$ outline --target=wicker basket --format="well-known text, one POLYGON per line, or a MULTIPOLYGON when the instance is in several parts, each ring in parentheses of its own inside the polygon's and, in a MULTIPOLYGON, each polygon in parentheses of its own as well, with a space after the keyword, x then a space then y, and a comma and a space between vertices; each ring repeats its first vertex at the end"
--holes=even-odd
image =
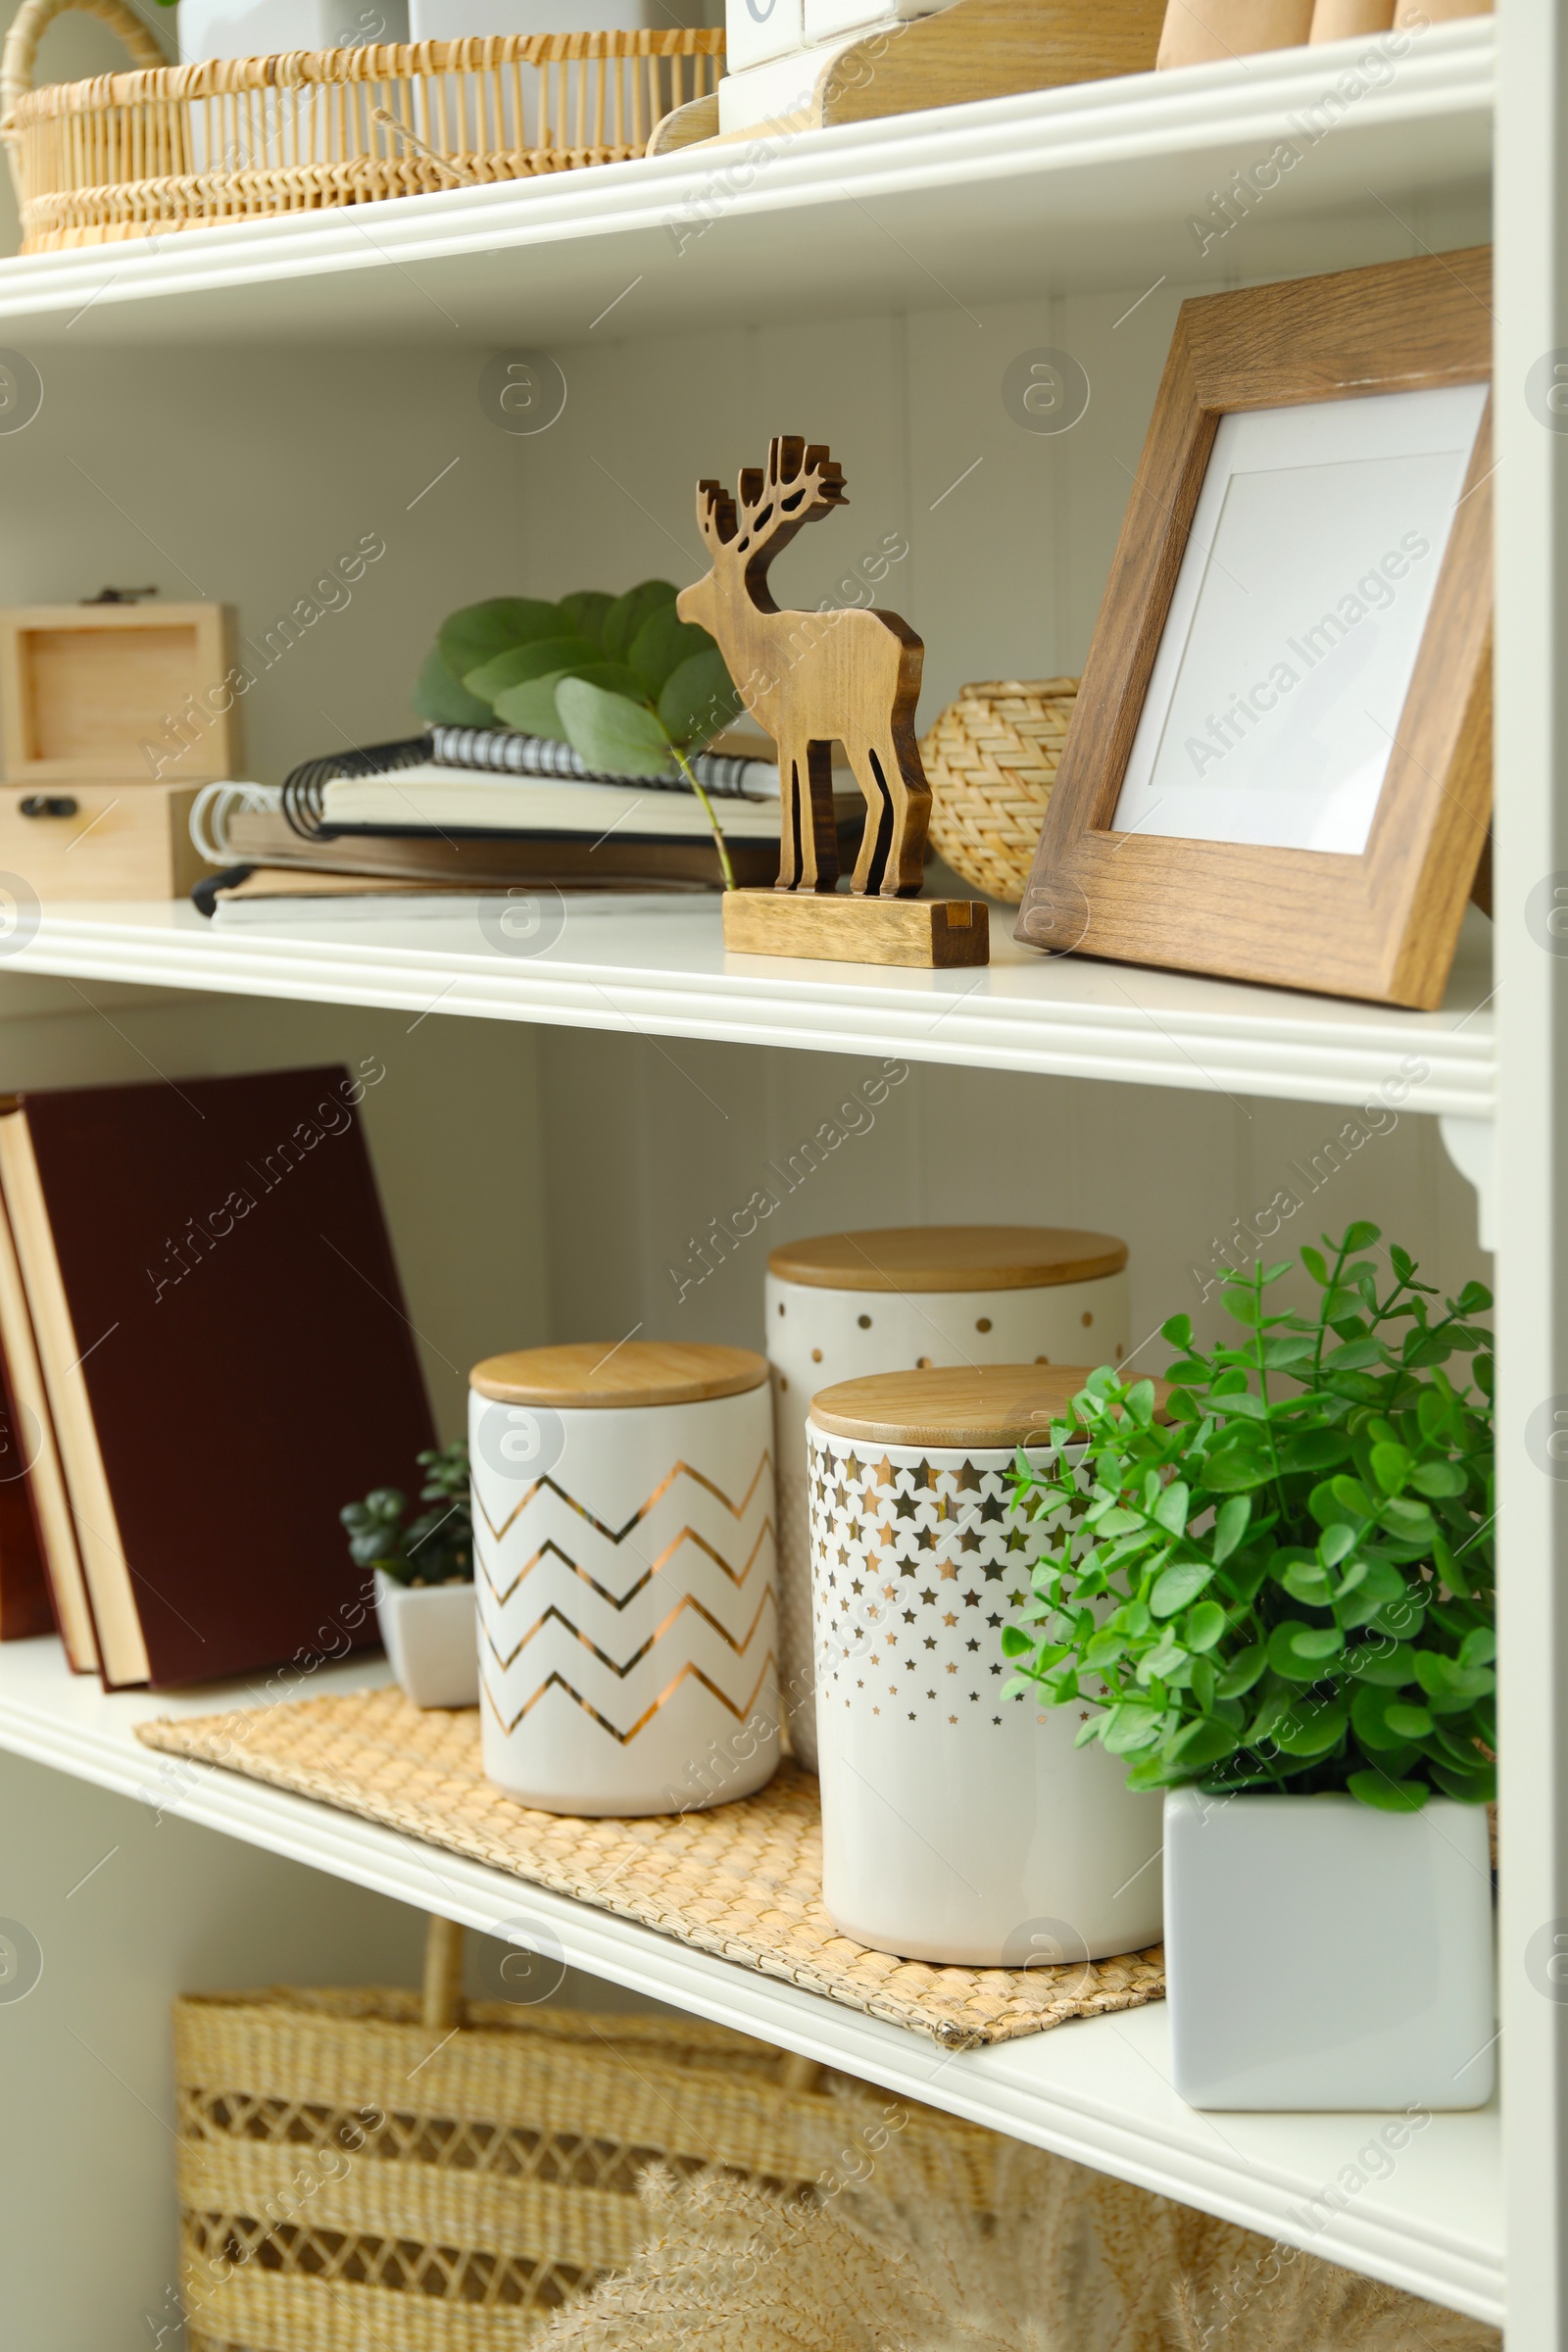
POLYGON ((662 115, 715 89, 724 35, 709 28, 562 33, 343 49, 170 67, 124 0, 24 0, 0 58, 0 111, 21 211, 24 254, 114 241, 249 218, 338 207, 469 183, 514 179, 640 156, 662 115), (31 89, 35 50, 49 22, 74 7, 112 24, 142 71, 31 89))
MULTIPOLYGON (((444 1922, 433 1922, 424 1994, 374 1989, 191 1996, 174 2005, 183 2288, 190 2352, 500 2352, 526 2344, 556 2310, 633 2258, 647 2230, 637 2179, 656 2160, 689 2176, 711 2166, 802 2191, 839 2158, 847 2121, 815 2066, 703 2023, 479 2002, 461 2013, 454 1994, 462 1937, 444 1922)), ((937 2180, 990 2208, 995 2145, 991 2133, 905 2105, 893 2127, 937 2180)))
POLYGON ((992 897, 1016 905, 1021 901, 1074 706, 1078 680, 1064 677, 1041 681, 996 681, 968 685, 941 714, 920 747, 933 797, 930 837, 933 848, 963 878, 992 897))

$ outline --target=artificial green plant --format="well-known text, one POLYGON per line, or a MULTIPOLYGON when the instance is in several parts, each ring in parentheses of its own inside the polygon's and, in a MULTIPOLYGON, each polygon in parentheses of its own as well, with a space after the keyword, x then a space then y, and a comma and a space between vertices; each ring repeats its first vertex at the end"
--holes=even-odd
POLYGON ((473 1581, 473 1562, 469 1461, 467 1446, 460 1441, 444 1448, 421 1451, 416 1459, 426 1475, 418 1499, 431 1506, 409 1523, 407 1498, 401 1491, 385 1487, 343 1508, 339 1517, 348 1534, 351 1557, 359 1567, 378 1569, 396 1584, 413 1587, 473 1581))
POLYGON ((1240 1345, 1201 1351, 1185 1315, 1161 1327, 1178 1355, 1162 1408, 1153 1383, 1099 1369, 1051 1432, 1055 1458, 1043 1470, 1018 1455, 1016 1501, 1028 1517, 1055 1520, 1054 1541, 1033 1571, 1033 1597, 1001 1637, 1016 1671, 1006 1690, 1091 1710, 1077 1735, 1127 1760, 1129 1787, 1146 1791, 1195 1783, 1209 1790, 1342 1791, 1388 1811, 1415 1811, 1434 1793, 1479 1804, 1495 1794, 1492 1333, 1472 1320, 1492 1305, 1489 1292, 1472 1282, 1438 1314, 1408 1253, 1391 1248, 1386 1275, 1370 1255, 1380 1229, 1364 1221, 1299 1256, 1318 1293, 1314 1315, 1269 1311, 1269 1294, 1292 1260, 1232 1275, 1222 1285, 1228 1312, 1246 1334, 1240 1345))

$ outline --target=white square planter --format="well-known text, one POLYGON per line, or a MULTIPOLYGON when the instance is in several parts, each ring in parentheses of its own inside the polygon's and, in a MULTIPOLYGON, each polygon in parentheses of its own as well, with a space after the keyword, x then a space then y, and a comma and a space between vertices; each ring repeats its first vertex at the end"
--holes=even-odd
POLYGON ((1434 1797, 1418 1814, 1385 1814, 1345 1795, 1209 1797, 1185 1788, 1164 1799, 1164 1908, 1174 2086, 1196 2108, 1240 2111, 1469 2109, 1485 2104, 1493 2088, 1494 2030, 1492 1883, 1487 1810, 1434 1797))
POLYGON ((470 1707, 478 1703, 478 1642, 475 1590, 472 1582, 426 1587, 402 1587, 377 1570, 374 1575, 377 1617, 383 1644, 398 1682, 411 1702, 421 1708, 470 1707))
POLYGON ((335 48, 406 41, 410 37, 408 0, 180 0, 177 17, 181 63, 335 48))

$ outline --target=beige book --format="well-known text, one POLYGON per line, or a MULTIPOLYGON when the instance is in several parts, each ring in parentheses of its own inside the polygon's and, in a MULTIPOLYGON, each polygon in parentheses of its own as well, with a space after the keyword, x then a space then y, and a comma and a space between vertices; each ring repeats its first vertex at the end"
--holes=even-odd
POLYGON ((98 1638, 99 1663, 107 1689, 148 1682, 149 1662, 97 1436, 82 1368, 82 1351, 73 1325, 24 1110, 16 1108, 0 1119, 0 1176, 69 1495, 77 1547, 98 1638))
MULTIPOLYGON (((32 1326, 9 1219, 0 1205, 0 1334, 18 1416, 37 1431, 37 1445, 27 1471, 41 1541, 68 1661, 75 1673, 96 1672, 100 1659, 51 1412, 43 1382, 32 1326)), ((0 1135, 9 1121, 0 1118, 0 1135)))

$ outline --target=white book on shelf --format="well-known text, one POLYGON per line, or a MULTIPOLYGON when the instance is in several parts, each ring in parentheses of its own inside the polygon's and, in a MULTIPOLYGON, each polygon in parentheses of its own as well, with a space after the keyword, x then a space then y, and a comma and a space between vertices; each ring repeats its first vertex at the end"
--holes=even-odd
MULTIPOLYGON (((600 839, 610 835, 668 839, 709 838, 710 821, 698 798, 655 784, 648 787, 477 772, 428 763, 376 776, 331 779, 321 789, 321 822, 328 831, 343 828, 385 832, 411 829, 560 834, 600 839)), ((753 801, 727 796, 714 805, 725 835, 742 840, 776 838, 780 822, 777 795, 753 801)))

